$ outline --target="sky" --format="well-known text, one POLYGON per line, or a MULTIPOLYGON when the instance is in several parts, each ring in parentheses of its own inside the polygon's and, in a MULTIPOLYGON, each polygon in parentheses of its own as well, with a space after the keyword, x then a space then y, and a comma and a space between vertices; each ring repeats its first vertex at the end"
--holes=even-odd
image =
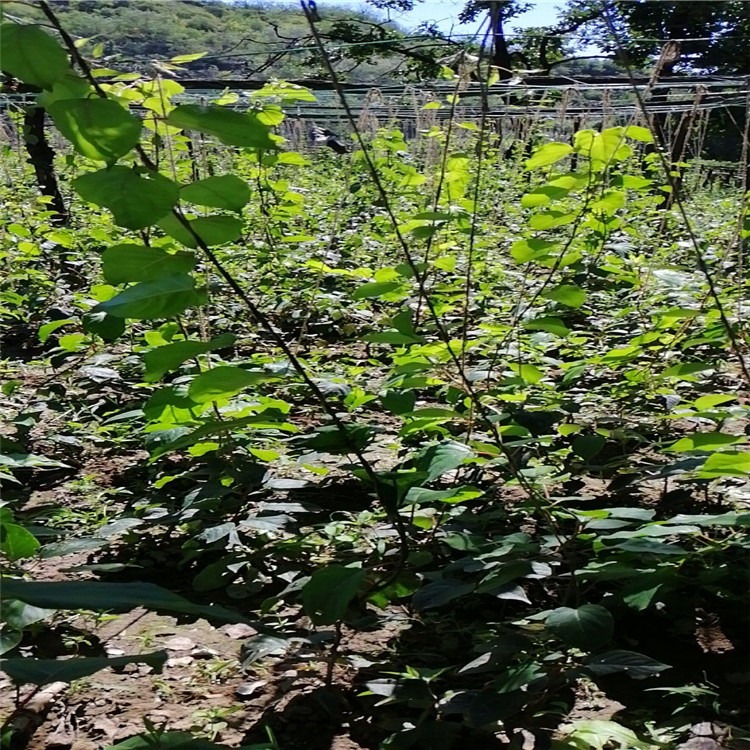
MULTIPOLYGON (((481 22, 462 25, 458 25, 458 15, 466 0, 421 0, 412 12, 391 14, 392 19, 406 28, 413 28, 426 21, 436 23, 441 31, 468 34, 476 33, 481 22)), ((557 10, 564 4, 561 0, 535 0, 532 9, 511 22, 510 26, 524 27, 546 25, 556 21, 557 10)), ((318 9, 323 12, 326 5, 333 5, 357 8, 365 7, 370 11, 374 10, 361 0, 317 0, 318 9)), ((282 4, 288 4, 288 0, 270 0, 282 4)))
MULTIPOLYGON (((400 22, 405 26, 414 26, 426 21, 436 22, 441 31, 448 32, 452 30, 461 33, 475 33, 479 28, 481 21, 459 26, 457 18, 465 3, 464 0, 424 0, 408 13, 401 14, 400 22)), ((564 4, 559 0, 543 0, 534 3, 533 9, 513 20, 510 25, 522 27, 535 26, 550 24, 556 20, 557 9, 564 4)), ((337 0, 326 0, 331 3, 337 0)))

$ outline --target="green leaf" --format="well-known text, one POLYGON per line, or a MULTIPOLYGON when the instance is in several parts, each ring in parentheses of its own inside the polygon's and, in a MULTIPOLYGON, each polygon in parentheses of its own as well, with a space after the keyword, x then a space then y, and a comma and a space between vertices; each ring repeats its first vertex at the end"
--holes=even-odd
POLYGON ((56 102, 61 100, 84 99, 95 94, 87 80, 69 70, 65 75, 54 83, 51 89, 40 93, 37 98, 37 102, 43 107, 49 111, 50 106, 56 102))
POLYGON ((622 175, 619 179, 617 178, 613 179, 613 184, 618 184, 626 188, 641 191, 641 192, 652 185, 654 181, 635 175, 622 175))
POLYGON ((113 167, 84 175, 73 181, 73 186, 83 200, 110 209, 117 224, 129 229, 140 229, 154 224, 172 210, 179 200, 178 186, 170 180, 160 175, 149 174, 148 178, 140 176, 135 170, 124 166, 113 167))
MULTIPOLYGON (((162 433, 166 439, 159 442, 154 441, 155 445, 151 453, 152 461, 165 454, 191 446, 201 441, 206 437, 230 433, 246 427, 257 429, 270 429, 288 432, 295 432, 296 428, 288 422, 273 422, 262 414, 234 420, 210 422, 186 434, 185 428, 179 428, 167 430, 162 433)), ((159 432, 153 432, 150 437, 159 436, 159 432)))
POLYGON ((17 630, 13 630, 7 626, 0 629, 0 656, 15 648, 23 641, 23 631, 17 630))
POLYGON ((738 396, 731 394, 711 394, 697 398, 694 403, 695 408, 701 411, 713 409, 715 407, 736 400, 738 396))
POLYGON ((739 513, 733 511, 724 513, 710 515, 694 514, 679 514, 667 521, 671 524, 693 524, 699 526, 726 525, 731 526, 750 526, 750 512, 743 512, 739 513))
POLYGON ((655 140, 652 133, 648 128, 632 125, 626 127, 624 133, 626 136, 642 142, 651 143, 655 140))
POLYGON ((529 220, 529 225, 532 229, 541 231, 572 223, 576 218, 575 213, 567 213, 563 211, 554 210, 550 210, 537 213, 531 216, 529 220))
POLYGON ((736 443, 742 442, 746 437, 718 432, 706 432, 704 433, 695 433, 687 437, 682 438, 663 450, 673 452, 698 451, 714 451, 736 443))
POLYGON ((569 190, 565 187, 549 185, 545 185, 540 187, 529 193, 521 197, 521 206, 525 208, 531 208, 549 204, 552 200, 556 200, 564 197, 568 194, 569 190))
POLYGON ((671 668, 670 665, 664 664, 642 654, 626 650, 615 650, 587 658, 584 670, 595 676, 601 676, 610 674, 623 673, 633 678, 641 678, 653 676, 671 668))
POLYGON ((144 417, 150 422, 157 421, 161 423, 179 423, 193 421, 203 410, 191 399, 184 394, 184 387, 173 385, 155 391, 145 403, 142 408, 144 417))
POLYGON ((294 166, 306 166, 311 163, 299 153, 295 152, 283 152, 276 157, 278 165, 279 164, 294 166))
POLYGON ((90 159, 112 163, 129 152, 140 140, 142 125, 141 121, 129 113, 119 104, 111 100, 98 98, 60 100, 49 105, 48 111, 58 129, 71 143, 76 151, 90 159))
POLYGON ((208 52, 198 52, 200 53, 195 53, 180 55, 170 58, 169 62, 176 65, 179 65, 197 60, 205 56, 208 52))
POLYGON ((675 526, 657 523, 653 523, 631 531, 619 531, 600 538, 603 540, 624 539, 631 539, 641 537, 661 537, 666 536, 689 535, 697 533, 701 530, 697 526, 685 525, 675 526))
POLYGON ((256 111, 252 113, 258 120, 261 123, 268 126, 278 126, 286 117, 282 109, 278 105, 266 104, 261 111, 256 111))
POLYGON ((632 154, 632 148, 624 142, 625 128, 621 127, 604 129, 601 133, 591 130, 578 131, 575 137, 575 150, 589 157, 597 171, 601 171, 609 163, 623 160, 632 154))
POLYGON ((104 340, 109 342, 114 341, 124 333, 125 329, 125 321, 123 318, 115 317, 102 310, 96 312, 92 311, 84 314, 82 321, 83 327, 86 332, 99 336, 104 340))
POLYGON ((180 313, 189 307, 204 304, 206 299, 205 291, 195 290, 195 280, 187 274, 171 274, 154 280, 141 282, 129 287, 114 297, 96 306, 93 311, 103 311, 115 317, 145 320, 169 317, 180 313))
POLYGON ((453 441, 445 441, 429 447, 416 457, 413 462, 418 471, 426 472, 427 482, 433 481, 447 472, 462 466, 467 460, 477 456, 469 447, 464 444, 453 441))
POLYGON ((366 283, 355 290, 352 294, 352 298, 356 300, 379 297, 385 294, 395 291, 401 287, 401 282, 397 281, 378 281, 366 283))
POLYGON ((573 308, 579 308, 586 302, 586 292, 578 286, 574 284, 561 284, 549 292, 547 292, 544 296, 554 301, 573 308))
POLYGON ((525 263, 530 261, 549 257, 551 251, 557 246, 555 242, 534 238, 516 241, 511 247, 510 251, 512 256, 517 263, 525 263))
POLYGON ((102 255, 102 270, 105 280, 111 284, 121 284, 129 282, 146 281, 168 274, 181 274, 188 273, 194 269, 197 261, 193 254, 185 252, 171 253, 159 248, 130 244, 122 244, 107 248, 102 255))
POLYGON ((192 584, 195 591, 202 592, 209 591, 224 587, 230 584, 237 576, 237 568, 230 563, 237 563, 237 555, 230 555, 222 558, 201 568, 197 574, 193 577, 192 584))
POLYGON ((545 621, 545 627, 566 643, 577 648, 585 650, 592 650, 610 641, 614 631, 614 620, 608 610, 599 605, 585 604, 578 608, 561 607, 554 610, 548 615, 545 621))
POLYGON ((421 487, 414 487, 409 490, 406 496, 406 501, 411 504, 431 504, 436 502, 440 502, 454 504, 463 502, 480 497, 484 494, 481 490, 468 486, 461 486, 447 490, 432 490, 421 487))
POLYGON ((137 607, 144 607, 151 610, 189 614, 229 623, 248 622, 242 615, 220 606, 197 605, 172 592, 151 583, 106 583, 87 581, 59 582, 28 582, 15 579, 3 578, 3 597, 16 599, 42 609, 87 610, 111 611, 117 613, 128 612, 137 607))
POLYGON ((691 363, 683 363, 671 366, 661 373, 661 377, 667 377, 688 378, 697 373, 716 368, 715 363, 701 362, 693 362, 691 363))
POLYGON ((63 468, 71 468, 62 462, 41 455, 20 453, 10 453, 8 454, 0 454, 0 466, 7 466, 11 468, 23 469, 36 468, 44 469, 63 468))
POLYGON ((413 411, 416 400, 416 396, 413 390, 397 390, 393 389, 387 391, 381 398, 381 403, 386 410, 397 415, 401 415, 413 411))
POLYGON ((473 591, 474 586, 454 579, 439 579, 424 586, 417 591, 413 598, 413 605, 418 610, 422 610, 441 606, 455 599, 463 596, 473 591))
POLYGON ((537 383, 542 380, 544 374, 540 369, 533 365, 525 364, 510 363, 507 365, 510 370, 514 372, 522 379, 528 383, 533 384, 537 383))
POLYGON ((572 443, 571 447, 574 453, 587 461, 591 460, 594 457, 602 450, 606 442, 606 438, 601 435, 583 435, 575 438, 572 443))
POLYGON ((370 425, 362 424, 347 424, 345 434, 335 425, 325 425, 317 428, 311 433, 300 437, 299 442, 304 448, 326 453, 344 453, 351 452, 353 446, 360 450, 364 449, 370 441, 373 430, 370 425))
POLYGON ((616 190, 607 190, 600 199, 591 204, 591 211, 597 214, 604 214, 608 216, 614 215, 617 211, 624 207, 626 203, 626 197, 623 192, 616 190))
POLYGON ((642 611, 648 608, 651 604, 656 596, 664 587, 666 576, 661 572, 650 574, 641 573, 636 578, 625 585, 621 591, 621 595, 624 602, 630 607, 638 611, 642 611))
MULTIPOLYGON (((190 227, 207 246, 214 246, 236 241, 241 236, 243 228, 243 222, 235 217, 220 215, 215 215, 188 220, 190 227)), ((187 247, 194 248, 198 247, 198 242, 191 232, 182 223, 176 216, 169 214, 158 221, 158 226, 167 234, 187 247)))
POLYGON ((703 478, 715 478, 727 476, 738 476, 742 477, 750 475, 750 453, 744 452, 717 452, 710 455, 698 473, 698 477, 703 478))
POLYGON ((582 720, 561 728, 565 735, 564 741, 556 744, 562 747, 578 750, 603 750, 615 747, 630 750, 652 750, 656 746, 648 742, 641 741, 633 731, 615 722, 606 720, 582 720))
POLYGON ((349 604, 356 596, 365 578, 364 570, 357 568, 349 568, 339 565, 329 565, 314 572, 307 583, 302 587, 301 598, 306 613, 316 625, 330 625, 343 619, 349 604))
POLYGON ((615 365, 627 361, 631 360, 642 353, 642 349, 637 346, 627 346, 610 350, 602 355, 602 362, 615 365))
POLYGON ((561 337, 564 337, 570 334, 570 330, 560 318, 549 316, 544 316, 522 323, 527 330, 540 330, 548 332, 561 337))
POLYGON ((145 379, 150 382, 158 380, 167 372, 175 369, 186 360, 211 351, 228 347, 234 343, 236 337, 231 334, 223 334, 207 342, 195 341, 181 341, 156 348, 143 355, 146 370, 145 379))
POLYGON ((5 625, 15 630, 22 631, 29 625, 44 619, 52 613, 52 610, 38 608, 27 604, 19 600, 4 598, 0 603, 0 618, 5 625))
POLYGON ((67 55, 60 45, 51 37, 36 26, 28 24, 5 23, 0 26, 0 69, 28 84, 47 89, 70 72, 67 55))
POLYGON ((14 523, 6 523, 0 523, 0 551, 8 560, 13 561, 33 556, 40 547, 38 540, 24 527, 14 523))
POLYGON ((58 346, 63 350, 72 352, 77 351, 85 345, 86 335, 82 333, 75 333, 61 336, 58 342, 58 346))
POLYGON ((278 98, 289 102, 300 101, 317 101, 312 91, 302 86, 284 81, 268 81, 264 83, 263 87, 250 93, 249 95, 251 99, 266 98, 278 98))
POLYGON ((272 377, 269 373, 262 371, 251 371, 235 366, 220 366, 207 371, 196 377, 191 383, 188 390, 189 398, 198 403, 202 403, 229 398, 250 385, 265 381, 272 377))
POLYGON ((178 106, 170 112, 166 119, 167 124, 175 127, 202 132, 215 137, 224 144, 228 145, 270 150, 276 148, 276 144, 270 136, 269 127, 262 123, 255 113, 242 113, 223 107, 212 105, 199 105, 190 104, 178 106))
POLYGON ((395 331, 386 331, 367 334, 361 340, 372 343, 382 343, 396 345, 406 345, 422 342, 421 338, 413 335, 405 334, 395 331))
POLYGON ((558 142, 550 142, 537 149, 533 155, 525 162, 525 170, 528 171, 542 166, 546 166, 557 162, 564 158, 573 151, 573 147, 569 144, 558 142))
POLYGON ((30 684, 43 685, 55 682, 71 682, 109 667, 119 667, 134 663, 144 663, 158 669, 162 668, 168 656, 165 651, 134 656, 74 658, 61 660, 51 659, 17 658, 5 659, 2 663, 2 670, 18 684, 30 684))
POLYGON ((211 207, 239 211, 250 199, 250 189, 246 182, 232 174, 228 174, 208 178, 194 182, 182 188, 180 195, 181 199, 194 204, 211 207))
POLYGON ((477 593, 492 593, 496 590, 515 580, 525 577, 534 571, 530 562, 524 560, 513 560, 496 568, 495 568, 486 576, 481 581, 476 588, 477 593))
POLYGON ((44 343, 54 331, 63 326, 77 322, 73 319, 64 319, 62 320, 57 320, 43 325, 39 328, 38 335, 40 342, 44 343))

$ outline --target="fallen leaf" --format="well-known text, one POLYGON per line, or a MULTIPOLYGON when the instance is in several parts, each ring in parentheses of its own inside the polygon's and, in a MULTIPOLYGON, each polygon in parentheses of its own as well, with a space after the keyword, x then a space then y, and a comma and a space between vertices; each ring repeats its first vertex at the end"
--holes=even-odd
POLYGON ((164 644, 165 648, 172 651, 189 651, 195 648, 196 644, 191 639, 184 637, 176 636, 167 640, 164 644))
POLYGON ((242 623, 237 623, 235 624, 231 624, 221 629, 224 634, 231 638, 236 640, 253 636, 257 634, 257 631, 249 625, 242 623))
POLYGON ((268 681, 262 680, 241 684, 236 690, 236 695, 243 698, 247 698, 253 695, 261 687, 267 684, 268 681))

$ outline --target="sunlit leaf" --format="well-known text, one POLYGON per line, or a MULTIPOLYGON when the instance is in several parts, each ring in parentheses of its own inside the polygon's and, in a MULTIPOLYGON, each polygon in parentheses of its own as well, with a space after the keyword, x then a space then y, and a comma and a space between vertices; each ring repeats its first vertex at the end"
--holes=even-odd
POLYGON ((540 147, 525 163, 525 169, 530 170, 555 163, 573 152, 573 147, 569 144, 558 142, 550 142, 540 147))
POLYGON ((36 26, 30 24, 4 23, 0 26, 0 69, 28 84, 48 89, 57 81, 71 72, 66 53, 53 38, 36 26))
POLYGON ((545 294, 547 298, 573 308, 579 308, 586 302, 586 292, 578 286, 574 284, 561 284, 545 294))
POLYGON ((56 320, 41 326, 39 329, 38 334, 39 339, 42 343, 46 342, 50 335, 59 328, 77 322, 73 319, 64 319, 60 320, 56 320))
POLYGON ((197 403, 202 403, 231 397, 248 386, 267 380, 272 377, 269 373, 262 371, 250 371, 236 366, 219 366, 211 369, 194 378, 189 387, 188 392, 189 397, 197 403))
POLYGON ((367 283, 361 286, 352 293, 352 298, 356 300, 371 298, 375 298, 395 291, 401 288, 402 284, 398 281, 377 281, 367 283))
POLYGON ((689 436, 682 438, 664 449, 666 451, 676 452, 695 451, 712 451, 719 450, 733 444, 745 441, 744 436, 740 436, 718 432, 703 432, 701 433, 695 433, 689 436))
POLYGON ((626 136, 642 142, 652 143, 654 139, 653 135, 650 129, 641 126, 631 125, 626 127, 624 133, 626 136))
POLYGON ((32 557, 40 547, 38 540, 24 527, 15 523, 0 522, 0 551, 8 560, 13 561, 25 558, 32 557))
POLYGON ((205 292, 195 288, 195 279, 187 274, 169 274, 150 281, 144 281, 127 288, 111 299, 99 304, 93 311, 103 311, 115 317, 146 320, 169 317, 181 313, 187 308, 203 304, 207 298, 205 292))
POLYGON ((196 53, 180 55, 170 58, 169 62, 176 65, 179 65, 197 60, 205 56, 208 52, 199 52, 196 53))
POLYGON ((197 341, 182 341, 158 347, 148 352, 143 355, 146 370, 145 377, 146 381, 154 381, 159 379, 168 372, 175 369, 184 362, 201 354, 231 346, 235 340, 235 336, 231 334, 223 334, 207 342, 197 341))
POLYGON ((560 337, 564 337, 570 334, 570 330, 560 318, 548 316, 541 317, 526 321, 523 324, 527 330, 539 330, 548 332, 560 337))
POLYGON ((215 137, 226 145, 241 146, 259 149, 272 150, 276 148, 276 143, 270 136, 269 127, 261 122, 254 112, 242 113, 227 108, 211 105, 186 104, 178 106, 168 114, 166 121, 170 125, 184 129, 202 132, 215 137))
POLYGON ((139 142, 142 126, 141 121, 129 113, 121 106, 112 100, 98 98, 60 100, 50 105, 48 110, 57 128, 71 143, 76 150, 84 156, 94 160, 112 162, 125 155, 139 142))
POLYGON ((112 284, 119 284, 138 281, 145 281, 169 274, 187 273, 193 270, 196 264, 196 257, 191 253, 183 252, 171 253, 159 248, 127 244, 113 246, 106 249, 102 257, 102 270, 105 280, 112 284))
POLYGON ((84 201, 108 208, 113 214, 117 224, 130 229, 139 229, 152 225, 171 211, 178 201, 179 195, 177 184, 160 175, 141 176, 133 169, 123 166, 116 166, 111 168, 83 175, 72 182, 73 186, 84 201))
POLYGON ((199 243, 193 233, 199 237, 207 246, 215 246, 235 241, 241 236, 244 226, 242 221, 232 216, 218 215, 202 217, 188 220, 189 229, 175 216, 171 214, 161 219, 157 224, 162 230, 185 246, 191 248, 197 248, 199 243))
POLYGON ((716 478, 726 476, 735 476, 744 477, 750 475, 750 453, 746 452, 717 452, 710 455, 698 473, 699 476, 705 478, 716 478))
POLYGON ((183 187, 180 192, 181 199, 194 204, 237 211, 241 209, 250 199, 250 189, 246 182, 234 175, 229 174, 219 176, 209 177, 192 183, 183 187))

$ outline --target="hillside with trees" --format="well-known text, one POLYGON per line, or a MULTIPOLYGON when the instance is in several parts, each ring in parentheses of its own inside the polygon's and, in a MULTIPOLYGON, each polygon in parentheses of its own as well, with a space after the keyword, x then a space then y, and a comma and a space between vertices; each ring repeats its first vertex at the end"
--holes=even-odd
MULTIPOLYGON (((178 55, 206 52, 202 58, 185 64, 179 75, 188 78, 276 77, 288 79, 303 78, 322 72, 298 8, 294 4, 201 2, 165 2, 161 0, 67 0, 55 4, 56 12, 75 39, 91 39, 97 62, 103 67, 126 65, 136 72, 153 72, 152 65, 178 55)), ((346 59, 340 67, 351 80, 375 80, 396 66, 383 55, 369 55, 346 59)), ((328 7, 319 26, 323 34, 330 33, 336 28, 370 27, 380 20, 376 15, 328 7)), ((406 34, 391 23, 379 24, 394 40, 406 34)))

